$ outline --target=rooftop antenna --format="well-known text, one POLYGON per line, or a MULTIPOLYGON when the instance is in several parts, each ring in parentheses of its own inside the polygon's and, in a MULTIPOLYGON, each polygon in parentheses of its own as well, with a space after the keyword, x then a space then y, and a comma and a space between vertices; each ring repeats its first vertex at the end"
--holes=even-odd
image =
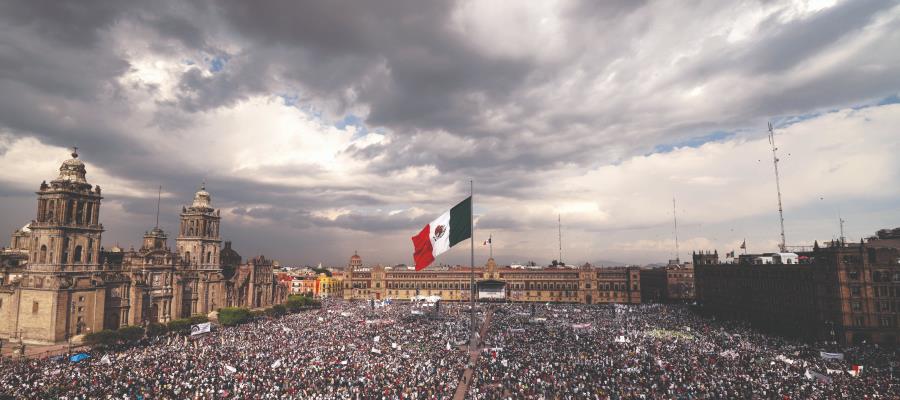
POLYGON ((159 226, 160 204, 161 200, 161 186, 160 184, 158 191, 157 214, 156 212, 156 226, 155 226, 158 230, 159 226))
POLYGON ((842 219, 841 215, 840 210, 838 211, 840 230, 840 241, 843 246, 844 242, 845 244, 846 238, 844 234, 844 226, 845 220, 842 219))
POLYGON ((674 232, 675 245, 676 255, 676 264, 680 264, 680 255, 678 238, 677 231, 677 214, 676 201, 673 195, 673 210, 674 232))
POLYGON ((768 138, 772 148, 774 169, 775 173, 778 202, 778 208, 780 220, 780 227, 781 241, 779 247, 781 252, 786 252, 786 243, 784 229, 784 223, 782 201, 780 187, 780 180, 778 168, 779 159, 777 156, 777 148, 775 144, 773 127, 770 121, 768 124, 768 138))
POLYGON ((558 225, 559 255, 559 263, 563 265, 562 256, 562 251, 561 230, 561 214, 558 214, 558 225))

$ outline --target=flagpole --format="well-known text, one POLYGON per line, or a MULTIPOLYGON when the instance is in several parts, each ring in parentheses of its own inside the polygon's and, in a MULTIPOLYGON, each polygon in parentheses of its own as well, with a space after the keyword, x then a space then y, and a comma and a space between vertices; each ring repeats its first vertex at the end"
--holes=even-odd
POLYGON ((470 224, 471 228, 470 249, 470 345, 473 349, 476 345, 474 341, 475 325, 475 311, 474 307, 475 287, 474 260, 474 243, 475 239, 474 230, 474 185, 473 180, 470 180, 470 224))

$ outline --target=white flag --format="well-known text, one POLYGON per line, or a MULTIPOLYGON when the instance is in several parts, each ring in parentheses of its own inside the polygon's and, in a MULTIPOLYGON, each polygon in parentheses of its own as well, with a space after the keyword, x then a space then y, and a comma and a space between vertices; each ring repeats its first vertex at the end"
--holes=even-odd
POLYGON ((282 359, 277 359, 273 364, 272 363, 270 367, 274 369, 275 368, 279 368, 282 364, 282 359))
POLYGON ((104 355, 101 359, 101 364, 103 364, 110 365, 111 363, 111 359, 110 361, 109 355, 104 355))
POLYGON ((237 370, 236 368, 226 364, 225 363, 224 367, 227 373, 232 374, 236 372, 237 370))
POLYGON ((374 342, 379 342, 380 340, 380 336, 375 336, 374 338, 374 342))

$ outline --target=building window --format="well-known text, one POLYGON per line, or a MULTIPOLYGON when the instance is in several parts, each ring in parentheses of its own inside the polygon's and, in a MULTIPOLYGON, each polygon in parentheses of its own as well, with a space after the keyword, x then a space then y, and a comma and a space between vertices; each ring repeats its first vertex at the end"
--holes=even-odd
POLYGON ((859 280, 859 270, 853 269, 848 272, 849 279, 854 280, 859 280))
POLYGON ((34 314, 38 313, 39 309, 39 304, 37 301, 33 301, 32 312, 34 314))
POLYGON ((851 301, 851 307, 852 311, 861 311, 861 302, 857 301, 853 301, 852 303, 851 301))
POLYGON ((880 326, 883 327, 890 327, 894 325, 894 320, 892 317, 888 316, 882 316, 880 319, 880 326))
POLYGON ((862 317, 855 317, 855 325, 859 327, 865 326, 864 325, 864 318, 862 317))
POLYGON ((850 289, 852 297, 853 296, 860 296, 861 294, 861 288, 858 286, 852 286, 850 289))
POLYGON ((75 246, 73 258, 73 262, 78 263, 82 262, 82 246, 75 246))
POLYGON ((40 250, 40 254, 39 263, 46 263, 47 246, 45 245, 41 245, 40 250))

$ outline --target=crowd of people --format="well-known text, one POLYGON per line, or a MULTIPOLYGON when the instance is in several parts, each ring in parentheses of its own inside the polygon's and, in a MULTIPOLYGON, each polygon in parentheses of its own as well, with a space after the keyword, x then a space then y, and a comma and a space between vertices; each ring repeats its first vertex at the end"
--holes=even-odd
POLYGON ((788 399, 900 399, 900 385, 893 375, 892 365, 897 353, 873 346, 855 347, 825 354, 818 348, 759 333, 740 323, 716 321, 699 317, 687 307, 662 305, 594 306, 551 304, 536 306, 516 304, 496 306, 490 321, 490 328, 469 391, 470 398, 477 399, 788 399))
POLYGON ((108 399, 189 399, 232 398, 277 399, 449 399, 468 385, 467 399, 849 399, 900 398, 900 385, 892 374, 896 352, 871 346, 854 347, 822 353, 821 348, 759 333, 742 324, 702 318, 685 306, 655 305, 494 304, 477 317, 486 324, 477 362, 471 363, 467 345, 469 317, 464 304, 431 305, 397 302, 391 304, 330 300, 319 309, 277 318, 263 318, 236 327, 224 327, 196 337, 167 334, 126 349, 90 352, 90 357, 73 363, 68 359, 0 360, 0 398, 108 399))
POLYGON ((432 318, 432 307, 402 303, 373 307, 371 303, 326 301, 322 308, 276 319, 262 319, 239 326, 223 328, 193 339, 180 336, 161 336, 146 344, 122 351, 93 352, 90 358, 77 362, 53 360, 0 361, 0 398, 119 399, 202 399, 219 398, 262 399, 291 398, 316 399, 447 399, 453 396, 468 358, 465 347, 469 318, 459 305, 441 305, 439 318, 432 318))

